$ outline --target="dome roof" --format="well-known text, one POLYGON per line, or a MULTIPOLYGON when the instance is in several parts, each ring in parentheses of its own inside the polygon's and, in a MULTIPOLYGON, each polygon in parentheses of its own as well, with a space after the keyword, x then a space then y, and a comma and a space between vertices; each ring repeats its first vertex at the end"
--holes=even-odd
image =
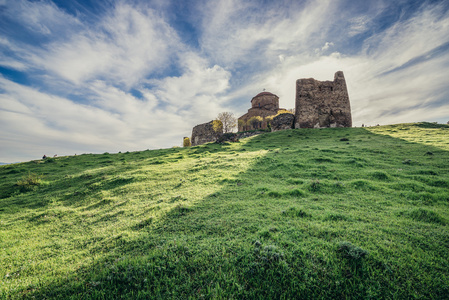
POLYGON ((256 98, 262 96, 273 96, 278 97, 278 96, 269 92, 264 92, 266 91, 262 92, 253 97, 251 101, 256 98))

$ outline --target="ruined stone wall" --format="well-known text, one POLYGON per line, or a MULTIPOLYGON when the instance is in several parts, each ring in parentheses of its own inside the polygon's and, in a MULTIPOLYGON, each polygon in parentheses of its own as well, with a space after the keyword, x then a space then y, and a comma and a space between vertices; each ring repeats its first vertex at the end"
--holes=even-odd
POLYGON ((352 127, 352 121, 350 105, 345 79, 342 71, 335 72, 334 81, 319 81, 312 78, 304 79, 298 79, 296 82, 296 101, 295 128, 312 128, 335 127, 352 127))
POLYGON ((290 129, 294 128, 295 115, 288 113, 283 113, 273 118, 273 119, 271 123, 271 130, 272 132, 277 131, 290 129))
POLYGON ((210 121, 210 122, 198 125, 193 128, 192 132, 191 145, 195 146, 210 142, 215 142, 219 136, 223 134, 223 131, 219 132, 218 133, 214 131, 213 126, 213 121, 210 121))

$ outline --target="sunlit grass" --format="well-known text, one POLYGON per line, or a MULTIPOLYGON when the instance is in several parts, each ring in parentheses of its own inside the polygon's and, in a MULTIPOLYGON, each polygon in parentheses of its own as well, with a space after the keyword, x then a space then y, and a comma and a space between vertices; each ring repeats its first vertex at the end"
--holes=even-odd
POLYGON ((367 128, 291 130, 265 134, 226 145, 210 144, 194 147, 124 153, 63 157, 0 167, 0 298, 7 298, 154 298, 355 298, 441 298, 449 293, 449 237, 447 226, 449 219, 449 154, 445 148, 449 135, 448 127, 435 128, 426 123, 367 128), (408 134, 397 136, 398 127, 408 134), (30 188, 23 188, 19 183, 26 183, 30 188), (32 179, 41 180, 36 185, 32 179))
MULTIPOLYGON (((449 142, 447 138, 449 130, 449 126, 444 124, 428 123, 427 122, 414 124, 412 123, 408 123, 393 125, 370 127, 366 129, 370 131, 377 134, 382 134, 389 135, 393 137, 402 139, 408 141, 428 145, 446 150, 449 150, 449 142)), ((430 153, 427 155, 431 155, 430 153)))

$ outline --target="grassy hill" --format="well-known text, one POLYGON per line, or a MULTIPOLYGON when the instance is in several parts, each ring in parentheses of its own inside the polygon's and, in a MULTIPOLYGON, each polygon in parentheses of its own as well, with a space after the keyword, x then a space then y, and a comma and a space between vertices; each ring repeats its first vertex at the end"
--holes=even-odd
POLYGON ((263 134, 227 145, 209 144, 188 148, 178 148, 127 153, 60 157, 0 167, 0 298, 71 298, 75 299, 148 298, 219 298, 380 299, 443 299, 449 294, 449 126, 429 123, 419 123, 365 128, 303 129, 263 134))

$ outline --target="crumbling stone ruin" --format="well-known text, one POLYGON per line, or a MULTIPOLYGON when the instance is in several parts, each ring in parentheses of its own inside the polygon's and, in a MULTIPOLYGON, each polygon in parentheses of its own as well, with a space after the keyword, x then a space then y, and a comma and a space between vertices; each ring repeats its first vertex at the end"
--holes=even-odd
POLYGON ((223 135, 223 130, 216 132, 213 127, 213 121, 210 121, 210 122, 198 125, 193 128, 192 132, 191 145, 195 146, 210 142, 215 142, 219 136, 223 135))
POLYGON ((295 128, 312 128, 335 127, 352 127, 352 121, 350 105, 345 79, 342 71, 335 72, 334 81, 319 81, 312 78, 304 79, 298 79, 296 82, 296 99, 295 128))
MULTIPOLYGON (((215 132, 213 128, 213 121, 198 125, 194 127, 192 133, 191 146, 197 146, 205 143, 212 142, 216 142, 222 144, 228 142, 239 142, 239 139, 245 138, 264 133, 267 131, 255 131, 232 133, 224 133, 221 131, 215 132)), ((187 145, 184 146, 187 147, 187 145)))
POLYGON ((278 131, 283 130, 295 128, 294 127, 295 116, 293 114, 289 113, 282 113, 275 117, 274 117, 271 123, 271 131, 278 131))
POLYGON ((238 118, 238 131, 246 131, 256 129, 266 129, 268 124, 265 118, 269 116, 276 115, 279 110, 283 110, 279 106, 279 97, 276 95, 269 92, 261 92, 251 99, 251 103, 252 107, 248 111, 247 113, 238 118), (261 117, 262 119, 260 122, 255 124, 257 126, 254 126, 249 122, 252 117, 261 117))

